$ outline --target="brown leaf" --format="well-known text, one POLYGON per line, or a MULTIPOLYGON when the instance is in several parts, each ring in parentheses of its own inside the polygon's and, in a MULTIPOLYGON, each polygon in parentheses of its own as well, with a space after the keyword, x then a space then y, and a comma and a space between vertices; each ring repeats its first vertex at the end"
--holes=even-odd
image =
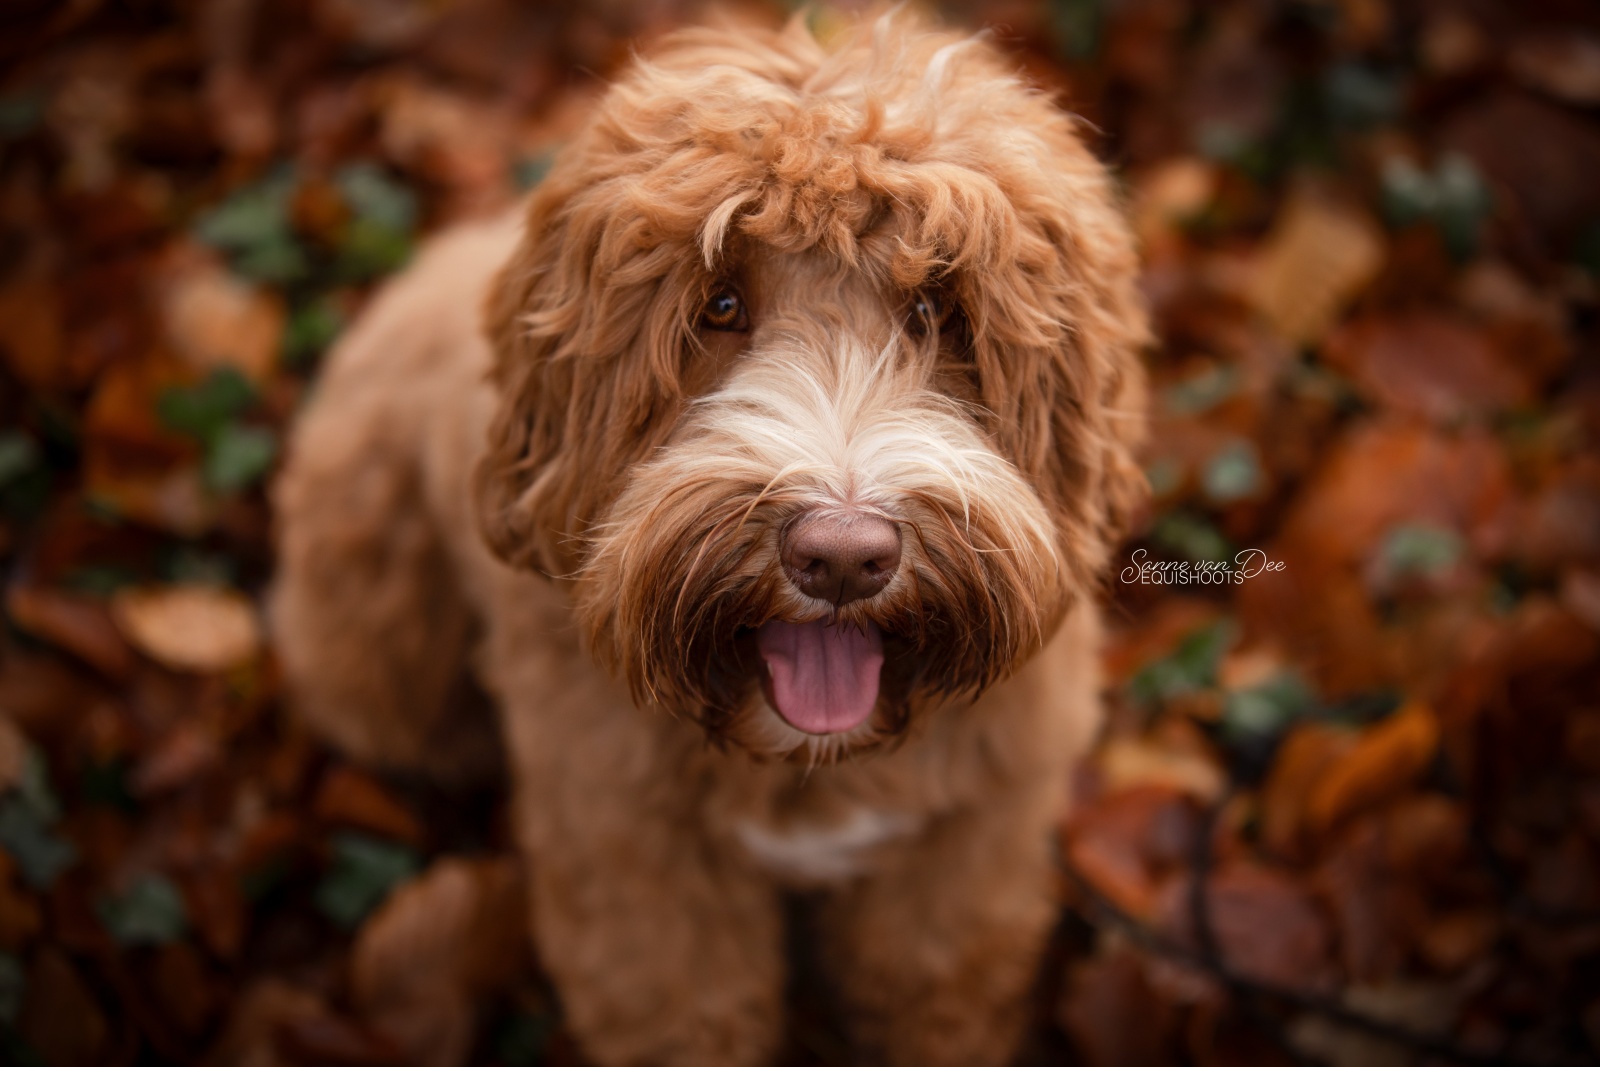
POLYGON ((1348 980, 1365 984, 1395 978, 1418 929, 1422 908, 1411 882, 1399 876, 1389 863, 1380 822, 1375 817, 1361 820, 1343 834, 1315 873, 1314 884, 1333 915, 1338 931, 1338 950, 1348 980))
POLYGON ((1517 41, 1510 51, 1509 66, 1512 72, 1523 84, 1570 103, 1582 105, 1600 104, 1600 40, 1569 27, 1530 34, 1517 41))
POLYGON ((36 389, 57 389, 70 378, 62 364, 63 334, 59 291, 51 278, 28 275, 9 279, 0 289, 0 360, 16 378, 36 389))
POLYGON ((176 251, 163 284, 162 305, 166 331, 175 351, 194 369, 202 373, 224 367, 234 368, 255 382, 265 381, 275 368, 285 325, 285 312, 281 301, 228 272, 214 258, 193 248, 176 251))
POLYGON ((1491 908, 1469 908, 1451 911, 1431 918, 1420 931, 1416 940, 1417 949, 1424 960, 1437 971, 1447 974, 1460 972, 1478 960, 1484 959, 1498 937, 1502 927, 1500 916, 1491 908))
POLYGON ((1261 249, 1249 293, 1250 301, 1284 339, 1300 346, 1320 342, 1354 296, 1376 277, 1385 257, 1382 231, 1363 211, 1330 201, 1313 193, 1301 192, 1290 199, 1261 249))
POLYGON ((4 707, 0 704, 0 795, 20 784, 27 763, 28 741, 4 707))
POLYGON ((1401 315, 1369 316, 1346 324, 1329 337, 1322 351, 1327 363, 1351 377, 1364 395, 1380 406, 1450 424, 1464 417, 1494 413, 1525 406, 1532 398, 1531 385, 1517 367, 1505 361, 1484 332, 1444 314, 1420 311, 1401 315))
MULTIPOLYGON (((1212 933, 1221 962, 1238 973, 1276 985, 1304 989, 1322 987, 1331 977, 1331 932, 1307 889, 1283 872, 1249 863, 1235 863, 1214 872, 1207 880, 1207 908, 1212 933)), ((1160 904, 1160 927, 1190 949, 1200 945, 1191 908, 1192 877, 1176 878, 1165 887, 1160 904)))
POLYGON ((1072 965, 1055 1016, 1071 1038, 1086 1067, 1148 1067, 1171 1058, 1167 1047, 1176 1011, 1151 987, 1142 959, 1127 947, 1115 947, 1072 965))
POLYGON ((134 661, 131 651, 112 622, 106 605, 98 600, 53 589, 14 584, 7 590, 6 610, 12 621, 21 629, 77 656, 110 677, 117 679, 125 678, 132 672, 134 661))
POLYGON ((210 866, 182 879, 185 900, 189 916, 208 949, 223 960, 235 959, 242 945, 248 921, 247 903, 239 886, 239 879, 231 868, 210 866))
POLYGON ((110 1044, 111 1028, 99 1005, 67 956, 56 948, 46 946, 38 952, 30 969, 18 1026, 21 1035, 50 1067, 99 1067, 110 1044))
POLYGON ((223 755, 220 745, 209 729, 199 723, 185 722, 178 724, 164 734, 159 741, 144 754, 134 772, 130 784, 136 797, 146 798, 177 789, 189 784, 220 764, 223 755))
POLYGON ((122 632, 141 651, 169 668, 205 673, 222 671, 240 664, 255 656, 261 647, 261 632, 252 603, 238 592, 208 586, 194 585, 119 590, 112 600, 112 614, 122 632))
POLYGON ((278 978, 265 978, 257 981, 241 993, 233 1003, 229 1018, 216 1042, 204 1058, 205 1067, 296 1067, 278 1051, 276 1037, 280 1028, 294 1021, 324 1017, 329 1011, 319 998, 278 978))
POLYGON ((351 826, 413 844, 419 844, 423 838, 422 829, 415 816, 394 798, 384 787, 368 775, 349 767, 339 766, 329 771, 322 782, 312 807, 317 817, 328 822, 351 826))
POLYGON ((410 1067, 403 1052, 382 1037, 357 1024, 330 1014, 292 1016, 279 1023, 276 1034, 278 1045, 294 1063, 308 1062, 319 1067, 410 1067))
POLYGON ((1431 763, 1438 746, 1440 731, 1437 719, 1430 707, 1413 701, 1381 723, 1366 730, 1354 746, 1328 768, 1311 793, 1306 806, 1306 825, 1311 834, 1326 834, 1348 818, 1410 788, 1431 763))
POLYGON ((436 863, 419 878, 398 888, 361 930, 351 958, 352 997, 368 1021, 405 1051, 407 1062, 422 1067, 458 1067, 467 1060, 475 1030, 477 1003, 508 981, 527 960, 524 930, 525 895, 515 863, 505 860, 477 862, 449 859, 436 863))
POLYGON ((37 900, 21 885, 14 861, 9 853, 0 848, 0 950, 17 954, 39 934, 42 923, 41 911, 37 900))
POLYGON ((1184 792, 1169 785, 1148 784, 1109 795, 1076 812, 1066 831, 1066 850, 1073 867, 1092 887, 1130 915, 1147 918, 1156 910, 1163 883, 1174 868, 1187 862, 1193 850, 1195 837, 1201 831, 1199 814, 1192 800, 1184 792))
POLYGON ((155 952, 149 976, 153 990, 166 1018, 173 1022, 179 1032, 191 1038, 200 1034, 217 1013, 224 993, 215 974, 207 966, 198 951, 189 943, 177 942, 159 947, 155 952))
POLYGON ((1309 723, 1294 729, 1279 748, 1262 792, 1260 804, 1262 841, 1270 852, 1281 856, 1299 857, 1309 843, 1305 839, 1306 811, 1311 794, 1327 771, 1349 752, 1356 742, 1356 734, 1351 730, 1318 723, 1309 723))

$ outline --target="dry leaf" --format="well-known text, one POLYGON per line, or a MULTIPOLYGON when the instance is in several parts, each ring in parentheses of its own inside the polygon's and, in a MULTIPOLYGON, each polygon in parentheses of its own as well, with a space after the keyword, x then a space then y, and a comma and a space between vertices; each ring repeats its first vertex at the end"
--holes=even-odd
POLYGON ((17 1029, 23 1038, 49 1067, 100 1067, 109 1049, 111 1027, 89 988, 65 953, 53 947, 44 947, 35 957, 29 973, 17 1029))
POLYGON ((285 323, 285 313, 281 301, 232 274, 208 256, 195 252, 180 254, 166 279, 162 305, 166 330, 175 350, 195 369, 203 373, 223 367, 232 367, 254 381, 265 381, 275 368, 285 323))
POLYGON ((1148 784, 1105 796, 1077 813, 1066 832, 1066 850, 1073 867, 1096 890, 1128 914, 1145 918, 1155 913, 1163 883, 1174 869, 1188 862, 1193 852, 1195 836, 1200 832, 1200 815, 1193 801, 1185 793, 1169 785, 1148 784))
POLYGON ((1306 805, 1306 825, 1313 834, 1325 834, 1356 813, 1376 805, 1411 787, 1432 761, 1438 746, 1441 728, 1433 711, 1426 705, 1413 702, 1382 722, 1366 731, 1349 751, 1335 761, 1320 778, 1306 805))
POLYGON ((23 630, 77 656, 110 677, 124 679, 132 670, 134 663, 130 650, 114 625, 103 602, 53 589, 13 585, 6 594, 6 610, 13 623, 23 630))
POLYGON ((1347 305, 1377 274, 1383 262, 1384 244, 1381 229, 1362 211, 1326 201, 1312 193, 1301 193, 1289 200, 1259 253, 1249 294, 1251 302, 1283 338, 1300 346, 1321 341, 1347 305))
POLYGON ((1523 84, 1570 103, 1582 105, 1600 104, 1600 40, 1570 28, 1526 35, 1510 49, 1509 68, 1523 84))
MULTIPOLYGON (((1267 983, 1302 989, 1321 987, 1332 977, 1331 960, 1332 939, 1326 923, 1308 891, 1286 873, 1248 863, 1238 863, 1216 871, 1207 879, 1206 908, 1219 958, 1229 969, 1267 983)), ((1191 905, 1192 879, 1187 876, 1170 881, 1163 892, 1160 908, 1160 927, 1190 949, 1199 945, 1191 905)))
POLYGON ((353 951, 350 976, 354 1000, 368 1022, 399 1046, 414 1067, 461 1067, 470 1052, 476 1020, 476 1007, 491 992, 509 980, 526 960, 524 927, 525 895, 515 863, 503 860, 473 862, 448 858, 437 863, 419 878, 399 887, 363 927, 353 951))
POLYGON ((1349 376, 1370 401, 1381 406, 1451 424, 1469 415, 1483 415, 1525 406, 1532 398, 1530 384, 1517 367, 1506 362, 1484 332, 1452 317, 1427 311, 1394 316, 1371 316, 1346 324, 1328 338, 1322 353, 1329 364, 1349 376))
POLYGON ((1118 947, 1072 965, 1057 1010, 1057 1019, 1071 1037, 1085 1067, 1145 1067, 1166 1061, 1168 1033, 1174 1021, 1175 1009, 1152 988, 1140 956, 1130 949, 1118 947))
POLYGON ((261 634, 254 606, 243 595, 227 589, 196 585, 188 586, 149 587, 119 591, 112 600, 112 613, 119 628, 134 646, 157 661, 173 669, 207 673, 225 670, 251 659, 260 650, 261 634))
POLYGON ((368 775, 348 767, 336 767, 325 776, 313 803, 313 809, 319 818, 328 822, 368 830, 380 836, 392 838, 411 844, 421 844, 423 830, 415 817, 380 784, 368 775))
POLYGON ((1327 770, 1338 762, 1357 743, 1354 731, 1319 723, 1309 723, 1294 729, 1280 746, 1261 795, 1262 841, 1273 854, 1291 857, 1298 856, 1304 848, 1304 818, 1309 797, 1327 770))
POLYGON ((1095 759, 1107 789, 1114 791, 1149 784, 1177 789, 1204 803, 1215 801, 1222 793, 1226 783, 1225 774, 1213 759, 1200 751, 1182 749, 1145 738, 1117 737, 1106 742, 1095 759))

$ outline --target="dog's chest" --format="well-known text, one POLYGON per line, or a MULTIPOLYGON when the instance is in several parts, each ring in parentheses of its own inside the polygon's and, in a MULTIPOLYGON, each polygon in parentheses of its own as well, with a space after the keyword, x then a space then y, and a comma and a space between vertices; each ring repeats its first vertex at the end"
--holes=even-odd
POLYGON ((869 871, 874 852, 882 845, 911 836, 921 828, 922 819, 905 813, 859 806, 839 820, 824 823, 796 821, 779 826, 747 819, 735 825, 741 843, 755 861, 777 878, 800 884, 827 884, 845 881, 869 871))

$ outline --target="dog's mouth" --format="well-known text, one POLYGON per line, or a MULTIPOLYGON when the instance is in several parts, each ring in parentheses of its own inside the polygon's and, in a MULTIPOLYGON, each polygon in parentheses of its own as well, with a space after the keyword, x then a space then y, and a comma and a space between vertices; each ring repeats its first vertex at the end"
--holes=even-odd
POLYGON ((824 618, 798 624, 774 619, 762 625, 755 633, 756 648, 762 664, 761 685, 768 704, 791 726, 809 735, 843 734, 861 725, 871 714, 878 701, 884 656, 883 633, 872 621, 840 625, 824 618))

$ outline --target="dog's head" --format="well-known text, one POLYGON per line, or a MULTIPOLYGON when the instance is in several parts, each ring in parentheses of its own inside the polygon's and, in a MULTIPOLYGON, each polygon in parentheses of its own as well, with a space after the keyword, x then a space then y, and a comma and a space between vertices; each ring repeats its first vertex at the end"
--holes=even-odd
POLYGON ((1135 292, 1136 256, 1104 170, 1079 139, 1074 121, 1025 85, 987 42, 928 32, 887 16, 834 47, 820 46, 798 21, 779 33, 704 29, 679 34, 615 85, 532 199, 524 242, 499 278, 488 311, 501 403, 477 481, 484 535, 505 561, 574 580, 579 614, 600 657, 621 671, 640 700, 689 715, 758 752, 825 756, 892 736, 925 705, 974 694, 1016 667, 1049 636, 1072 601, 1096 583, 1120 514, 1143 486, 1129 449, 1139 432, 1145 319, 1135 292))

